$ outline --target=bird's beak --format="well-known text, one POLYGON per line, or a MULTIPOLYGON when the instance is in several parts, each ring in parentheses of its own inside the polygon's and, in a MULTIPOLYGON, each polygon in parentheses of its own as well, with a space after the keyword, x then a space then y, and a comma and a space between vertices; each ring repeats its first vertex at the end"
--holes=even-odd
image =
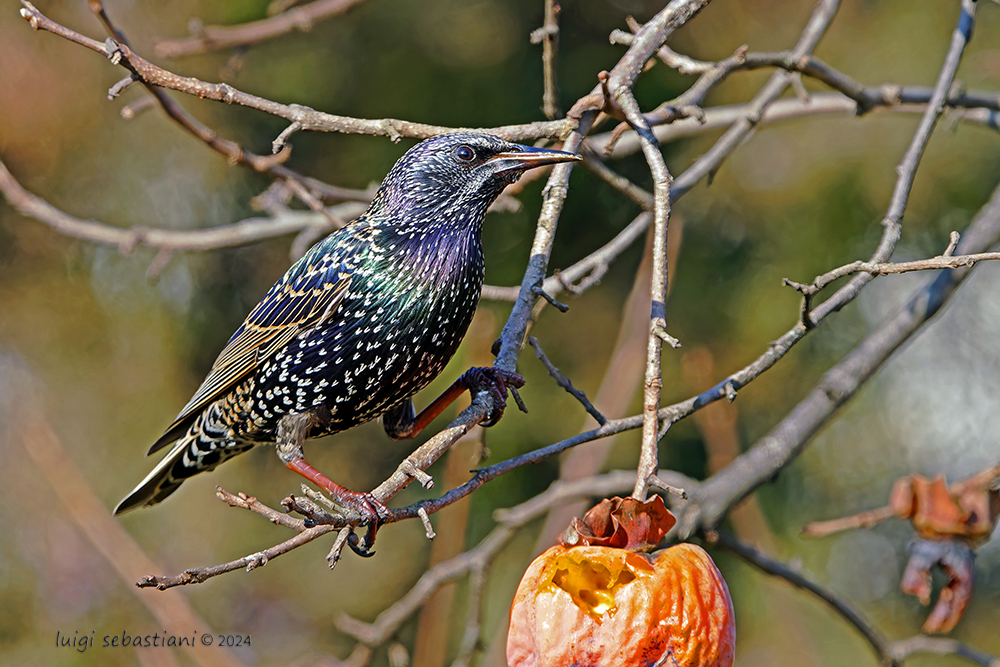
POLYGON ((503 173, 518 170, 525 170, 551 164, 583 160, 580 155, 558 150, 545 149, 516 144, 517 149, 500 153, 488 159, 485 163, 492 166, 495 173, 503 173))

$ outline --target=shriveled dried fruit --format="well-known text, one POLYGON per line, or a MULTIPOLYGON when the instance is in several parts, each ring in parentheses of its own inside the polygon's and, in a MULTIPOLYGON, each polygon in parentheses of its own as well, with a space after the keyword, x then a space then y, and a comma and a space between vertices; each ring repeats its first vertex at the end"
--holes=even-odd
POLYGON ((975 579, 975 553, 967 544, 957 541, 918 541, 914 545, 901 581, 902 592, 916 596, 925 605, 930 603, 932 587, 932 568, 940 567, 947 579, 939 594, 938 599, 922 628, 925 633, 948 633, 956 626, 963 616, 972 596, 975 579))
POLYGON ((988 540, 1000 518, 1000 489, 996 488, 1000 473, 1000 464, 970 477, 947 485, 943 474, 931 479, 915 474, 897 480, 892 489, 888 506, 839 519, 811 523, 804 527, 803 534, 814 537, 820 537, 851 528, 869 528, 889 518, 909 519, 920 536, 928 540, 959 540, 976 547, 988 540))
POLYGON ((932 570, 939 567, 947 578, 936 603, 922 630, 927 633, 949 633, 961 619, 973 593, 975 549, 988 541, 1000 518, 1000 463, 949 485, 942 474, 931 479, 915 474, 898 479, 893 486, 888 506, 840 519, 811 523, 802 530, 805 535, 819 537, 852 528, 869 528, 884 520, 895 517, 908 519, 922 540, 916 543, 901 582, 903 592, 917 596, 925 606, 930 603, 932 588, 932 570))

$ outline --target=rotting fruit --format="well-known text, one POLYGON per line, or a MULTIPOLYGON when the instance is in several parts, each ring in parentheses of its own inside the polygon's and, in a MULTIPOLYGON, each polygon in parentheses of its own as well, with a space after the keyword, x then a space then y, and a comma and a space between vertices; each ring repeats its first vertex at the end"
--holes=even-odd
POLYGON ((649 667, 731 667, 734 658, 735 630, 732 603, 727 586, 709 555, 700 547, 686 543, 647 554, 676 521, 657 495, 645 503, 631 498, 605 500, 580 521, 576 520, 558 545, 545 552, 529 566, 517 590, 512 608, 507 648, 508 667, 524 667, 622 665, 649 667))

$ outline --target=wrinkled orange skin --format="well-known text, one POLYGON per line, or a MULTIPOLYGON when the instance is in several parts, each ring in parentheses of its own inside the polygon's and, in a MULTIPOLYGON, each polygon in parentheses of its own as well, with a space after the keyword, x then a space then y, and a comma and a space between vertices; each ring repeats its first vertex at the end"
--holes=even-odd
POLYGON ((528 566, 512 605, 507 651, 508 667, 595 667, 599 666, 672 667, 731 667, 734 659, 735 629, 732 602, 723 578, 706 552, 694 544, 680 544, 650 555, 597 546, 552 547, 528 566))

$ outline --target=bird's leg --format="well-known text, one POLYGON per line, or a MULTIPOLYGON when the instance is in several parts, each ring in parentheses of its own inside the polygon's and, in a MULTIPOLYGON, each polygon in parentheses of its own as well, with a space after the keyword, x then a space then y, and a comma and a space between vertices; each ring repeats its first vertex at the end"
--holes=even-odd
POLYGON ((276 446, 278 455, 286 466, 309 480, 333 496, 337 503, 361 515, 368 527, 364 542, 365 546, 360 550, 354 549, 361 555, 369 555, 368 550, 373 545, 379 522, 388 516, 390 510, 370 493, 356 492, 338 484, 318 471, 303 458, 302 444, 312 427, 320 421, 314 413, 300 413, 283 416, 278 425, 276 446))
POLYGON ((525 380, 518 374, 493 367, 473 367, 457 379, 453 384, 418 415, 413 417, 412 404, 408 407, 403 403, 396 405, 386 414, 392 418, 383 422, 389 436, 395 439, 407 439, 415 437, 447 407, 463 393, 469 391, 474 395, 480 391, 489 390, 493 398, 493 409, 487 421, 483 422, 481 426, 488 427, 495 425, 502 416, 506 405, 508 385, 517 388, 524 386, 525 380), (409 408, 409 420, 406 412, 409 408))

